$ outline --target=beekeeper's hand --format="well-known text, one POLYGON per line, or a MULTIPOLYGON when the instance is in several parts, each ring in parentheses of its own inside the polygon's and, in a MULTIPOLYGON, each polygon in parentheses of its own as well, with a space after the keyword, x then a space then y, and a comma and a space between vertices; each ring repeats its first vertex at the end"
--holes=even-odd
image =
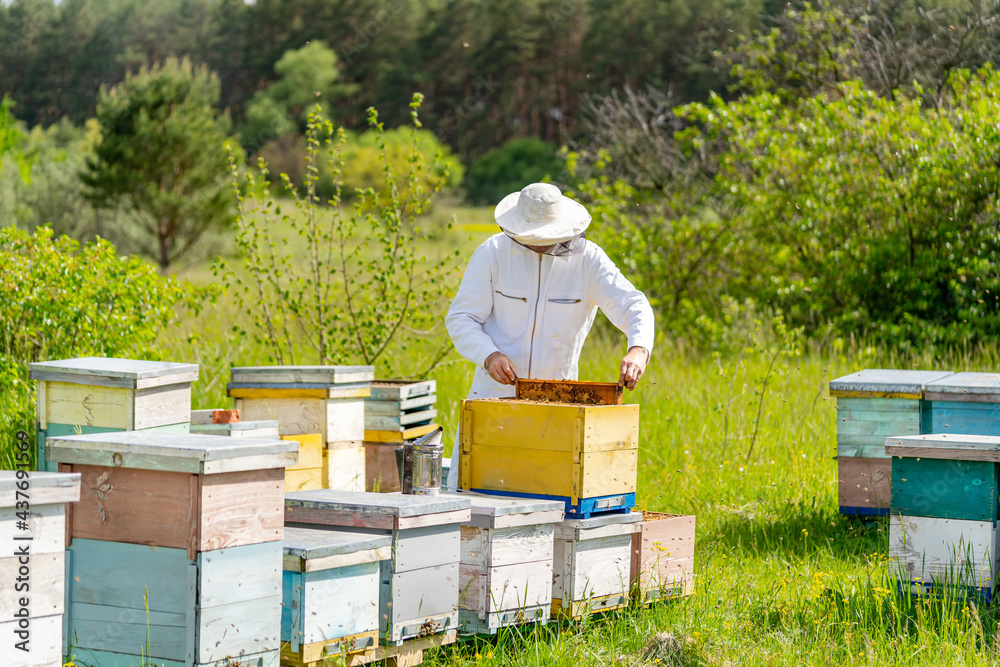
POLYGON ((491 354, 485 361, 484 366, 488 373, 496 382, 506 385, 514 385, 517 378, 514 368, 510 359, 505 355, 498 351, 491 354))
POLYGON ((622 387, 626 387, 630 390, 634 390, 640 378, 644 372, 650 356, 647 349, 636 345, 628 350, 621 363, 618 385, 622 387))

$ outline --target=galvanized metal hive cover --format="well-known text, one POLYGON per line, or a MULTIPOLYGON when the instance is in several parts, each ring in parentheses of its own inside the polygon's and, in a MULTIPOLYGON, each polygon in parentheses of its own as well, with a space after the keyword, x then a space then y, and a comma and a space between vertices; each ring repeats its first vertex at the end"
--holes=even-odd
POLYGON ((374 366, 260 366, 256 367, 231 367, 231 385, 260 384, 274 385, 278 387, 287 386, 313 385, 317 388, 349 383, 370 382, 374 379, 374 366))
POLYGON ((284 529, 283 550, 285 555, 306 559, 313 559, 336 555, 350 554, 360 551, 372 550, 392 546, 392 535, 367 534, 318 528, 305 528, 291 526, 284 529))
POLYGON ((173 384, 192 382, 198 379, 199 366, 195 364, 96 357, 85 357, 72 359, 29 363, 29 377, 33 380, 137 389, 173 384))
POLYGON ((961 372, 950 375, 944 378, 926 383, 925 391, 929 398, 936 398, 940 400, 987 400, 991 397, 1000 397, 1000 373, 961 372))
POLYGON ((470 509, 470 501, 459 495, 423 496, 392 493, 387 494, 368 492, 341 491, 328 489, 287 493, 285 497, 285 508, 298 507, 331 511, 386 516, 396 518, 411 517, 470 509))
POLYGON ((951 371, 936 371, 881 369, 865 369, 830 381, 829 387, 831 396, 849 396, 894 397, 922 398, 926 384, 953 374, 951 371))

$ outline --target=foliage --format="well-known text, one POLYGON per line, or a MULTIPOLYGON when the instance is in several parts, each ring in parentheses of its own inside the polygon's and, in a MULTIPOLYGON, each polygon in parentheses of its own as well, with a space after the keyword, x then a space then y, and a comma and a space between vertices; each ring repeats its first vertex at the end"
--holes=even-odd
POLYGON ((176 322, 186 309, 198 310, 202 301, 211 296, 212 290, 197 290, 159 276, 152 266, 133 256, 118 256, 111 244, 103 240, 83 245, 65 236, 56 238, 50 228, 42 227, 30 233, 12 226, 0 228, 0 262, 5 268, 0 274, 0 394, 8 408, 1 411, 5 416, 0 425, 0 436, 8 443, 13 442, 13 431, 33 422, 33 387, 28 381, 28 364, 35 361, 83 356, 136 356, 157 359, 161 353, 159 336, 163 330, 176 322))
POLYGON ((336 83, 340 76, 337 55, 324 42, 316 40, 301 48, 286 51, 273 67, 278 79, 264 90, 258 91, 248 103, 246 112, 247 122, 242 131, 244 147, 249 155, 254 153, 269 142, 294 131, 304 131, 306 127, 308 110, 317 104, 329 109, 330 102, 340 96, 353 92, 357 86, 336 83))
POLYGON ((939 343, 989 339, 1000 333, 1000 161, 997 150, 1000 135, 994 120, 1000 112, 1000 74, 988 66, 975 74, 961 71, 954 73, 935 107, 925 107, 919 89, 912 98, 899 94, 893 101, 853 83, 840 85, 838 99, 820 94, 791 107, 772 94, 760 94, 727 104, 718 99, 709 105, 693 105, 686 112, 705 129, 691 135, 690 146, 697 151, 701 142, 723 140, 728 148, 718 159, 717 194, 734 212, 728 223, 745 265, 736 288, 777 308, 794 325, 814 329, 830 322, 842 333, 865 332, 891 342, 939 343))
POLYGON ((425 364, 424 372, 439 362, 450 349, 450 342, 439 326, 441 311, 451 288, 447 278, 455 272, 453 254, 428 261, 423 255, 422 243, 431 236, 415 222, 441 184, 435 178, 426 186, 429 173, 448 179, 447 166, 425 162, 417 113, 422 97, 415 94, 411 107, 412 122, 404 174, 396 174, 387 135, 374 110, 369 110, 373 138, 383 174, 383 187, 359 190, 352 204, 345 204, 342 197, 347 159, 346 133, 314 112, 308 122, 304 195, 284 176, 285 191, 294 201, 294 212, 288 214, 274 197, 266 164, 260 164, 260 180, 251 172, 241 184, 235 159, 231 164, 236 192, 240 191, 236 241, 244 262, 241 274, 220 262, 218 267, 250 321, 248 326, 236 323, 235 329, 266 347, 274 363, 293 364, 306 358, 320 364, 357 362, 377 365, 394 373, 412 374, 419 369, 406 363, 425 364), (279 218, 294 231, 305 247, 299 251, 292 250, 292 240, 274 236, 272 221, 279 218), (330 198, 317 195, 321 163, 331 171, 334 190, 330 198), (427 352, 422 358, 415 347, 427 352))
POLYGON ((20 145, 23 140, 23 134, 18 126, 17 121, 10 112, 13 101, 5 94, 0 102, 0 168, 3 167, 5 157, 14 159, 18 166, 18 170, 22 180, 28 181, 30 164, 25 158, 20 145))
POLYGON ((169 58, 160 65, 142 69, 115 88, 101 92, 98 109, 101 136, 80 177, 86 186, 85 196, 100 209, 123 205, 132 215, 134 223, 143 234, 137 242, 143 253, 156 259, 163 271, 190 251, 208 230, 230 224, 233 218, 233 197, 223 178, 227 169, 225 148, 228 144, 229 119, 212 109, 219 96, 218 79, 204 67, 196 68, 189 61, 169 58))
POLYGON ((548 143, 529 137, 511 139, 501 147, 490 150, 475 160, 469 170, 465 184, 467 196, 470 201, 482 204, 496 204, 507 194, 521 190, 526 185, 564 176, 565 164, 557 154, 556 147, 548 143))

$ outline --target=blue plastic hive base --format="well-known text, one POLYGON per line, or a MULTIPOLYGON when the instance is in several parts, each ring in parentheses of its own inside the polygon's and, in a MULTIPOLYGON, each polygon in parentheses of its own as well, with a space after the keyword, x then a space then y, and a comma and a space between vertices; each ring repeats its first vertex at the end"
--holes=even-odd
POLYGON ((840 506, 839 509, 840 514, 862 518, 887 517, 890 513, 889 508, 859 507, 840 506))
POLYGON ((948 586, 943 584, 897 581, 897 592, 902 597, 907 597, 908 590, 915 597, 922 597, 941 598, 947 596, 953 600, 968 599, 983 605, 988 605, 992 597, 992 589, 987 587, 963 586, 954 585, 948 586))
POLYGON ((590 518, 596 515, 619 513, 629 513, 635 505, 635 493, 619 494, 588 498, 581 498, 575 505, 570 497, 562 496, 538 494, 494 490, 490 489, 472 488, 473 492, 497 496, 528 498, 558 501, 563 502, 565 506, 565 519, 572 519, 590 518))

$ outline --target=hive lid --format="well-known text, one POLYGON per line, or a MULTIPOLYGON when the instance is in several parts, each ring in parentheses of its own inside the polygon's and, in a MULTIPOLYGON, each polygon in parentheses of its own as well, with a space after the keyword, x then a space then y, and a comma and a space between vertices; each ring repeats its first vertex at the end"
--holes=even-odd
POLYGON ((140 389, 173 384, 189 383, 197 380, 199 368, 196 364, 110 358, 100 357, 85 357, 72 359, 29 363, 29 376, 32 380, 47 381, 131 389, 140 389))
POLYGON ((274 437, 246 438, 221 438, 213 435, 143 431, 126 431, 97 434, 51 437, 47 440, 48 460, 60 463, 94 465, 203 474, 209 474, 284 467, 296 464, 299 443, 274 437))
POLYGON ((923 398, 924 388, 927 383, 952 375, 952 371, 936 371, 881 369, 866 369, 829 381, 830 396, 842 397, 923 398))
POLYGON ((231 367, 232 385, 257 385, 264 384, 273 385, 273 388, 292 387, 300 388, 321 388, 348 383, 371 382, 374 378, 374 366, 260 366, 256 367, 231 367))
POLYGON ((265 429, 279 429, 279 420, 252 420, 250 421, 244 421, 220 424, 196 424, 192 423, 190 427, 191 433, 217 433, 239 431, 249 431, 265 429))
POLYGON ((886 453, 890 456, 995 462, 1000 462, 1000 437, 992 436, 956 434, 929 434, 921 435, 890 437, 885 439, 886 453))
POLYGON ((359 533, 332 529, 314 528, 306 528, 294 526, 286 526, 284 531, 283 546, 284 554, 307 560, 391 547, 392 535, 359 533))
POLYGON ((26 478, 23 474, 19 480, 17 471, 9 470, 0 470, 0 508, 12 508, 17 506, 17 502, 26 500, 24 495, 18 495, 18 491, 26 495, 29 506, 34 507, 47 504, 74 502, 80 499, 80 473, 38 472, 28 470, 26 478))
POLYGON ((925 397, 932 400, 966 401, 971 402, 993 402, 1000 397, 1000 373, 963 372, 950 375, 944 378, 927 383, 925 387, 925 397))
POLYGON ((611 513, 596 515, 589 518, 567 519, 561 522, 559 526, 570 528, 589 529, 612 525, 630 524, 642 522, 642 512, 629 512, 627 513, 611 513))
POLYGON ((324 489, 289 493, 285 495, 286 522, 364 528, 409 528, 421 525, 439 525, 457 523, 468 520, 470 516, 470 501, 457 495, 424 496, 393 493, 355 492, 324 489))
POLYGON ((564 510, 566 504, 562 501, 556 501, 530 498, 500 497, 476 493, 453 494, 471 501, 471 510, 473 515, 490 516, 494 517, 528 513, 559 511, 564 510))

